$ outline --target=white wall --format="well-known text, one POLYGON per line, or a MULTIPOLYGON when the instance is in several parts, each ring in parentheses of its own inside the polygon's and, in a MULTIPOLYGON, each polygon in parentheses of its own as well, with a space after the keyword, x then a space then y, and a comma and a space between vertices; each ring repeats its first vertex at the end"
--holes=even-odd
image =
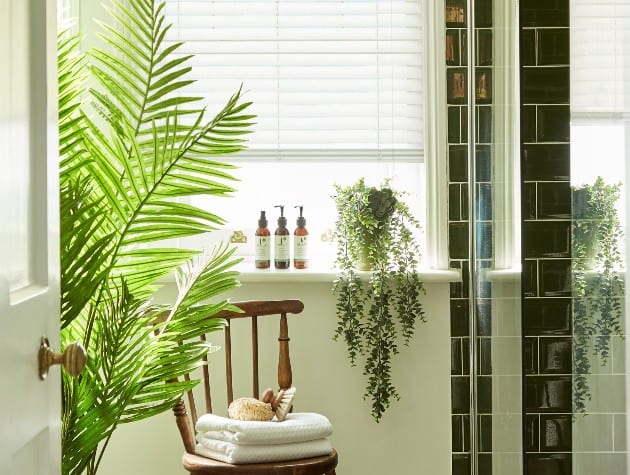
MULTIPOLYGON (((295 406, 297 411, 320 412, 329 417, 334 425, 333 444, 339 453, 338 473, 342 475, 367 474, 449 474, 451 469, 450 359, 448 283, 429 283, 424 301, 429 322, 417 327, 417 333, 409 348, 402 348, 394 363, 394 379, 402 398, 387 411, 381 423, 377 424, 371 419, 369 403, 362 399, 364 380, 359 367, 349 367, 344 344, 331 340, 335 327, 334 298, 331 294, 331 284, 318 282, 281 284, 246 283, 232 294, 233 299, 264 299, 299 298, 305 303, 305 311, 289 320, 292 365, 297 392, 295 406)), ((165 414, 158 417, 119 428, 113 438, 103 461, 101 475, 142 474, 162 475, 184 473, 180 461, 183 450, 172 414, 165 414)), ((261 324, 261 338, 269 335, 269 346, 261 346, 261 387, 276 386, 275 374, 277 362, 277 327, 269 328, 261 324)), ((238 360, 250 361, 249 352, 239 355, 234 350, 236 374, 242 374, 238 360)), ((223 367, 222 354, 211 355, 211 366, 223 367)), ((250 395, 249 387, 235 388, 235 397, 250 395)), ((173 288, 162 291, 162 298, 167 299, 173 288)), ((251 378, 248 371, 244 378, 248 384, 251 378)))

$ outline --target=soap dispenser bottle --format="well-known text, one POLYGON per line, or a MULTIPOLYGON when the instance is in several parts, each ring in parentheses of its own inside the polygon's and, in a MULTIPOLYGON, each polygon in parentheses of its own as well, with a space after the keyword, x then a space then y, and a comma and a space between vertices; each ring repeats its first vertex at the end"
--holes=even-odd
POLYGON ((299 205, 294 207, 299 209, 299 216, 297 220, 297 226, 294 232, 293 249, 294 247, 293 258, 294 268, 299 269, 306 269, 308 266, 308 232, 305 227, 306 221, 303 215, 303 205, 299 205))
POLYGON ((275 207, 280 208, 280 216, 278 219, 278 226, 274 234, 274 264, 276 269, 288 269, 290 264, 289 238, 290 234, 286 227, 287 221, 283 214, 284 212, 284 205, 276 205, 275 207))
POLYGON ((258 221, 258 227, 255 232, 255 268, 262 269, 266 269, 270 267, 270 232, 268 228, 268 223, 265 211, 261 211, 260 217, 258 221))

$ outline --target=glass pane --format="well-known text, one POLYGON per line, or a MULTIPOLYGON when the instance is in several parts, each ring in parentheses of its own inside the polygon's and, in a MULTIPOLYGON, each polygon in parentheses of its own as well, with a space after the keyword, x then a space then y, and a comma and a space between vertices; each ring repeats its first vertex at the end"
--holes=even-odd
POLYGON ((0 64, 4 71, 11 71, 10 75, 2 75, 0 90, 0 160, 3 172, 0 176, 0 223, 0 261, 12 291, 25 286, 30 282, 30 260, 29 256, 30 234, 30 205, 29 201, 30 189, 30 133, 29 54, 29 44, 27 34, 28 2, 15 0, 10 2, 8 15, 3 15, 1 31, 3 39, 0 43, 0 64))

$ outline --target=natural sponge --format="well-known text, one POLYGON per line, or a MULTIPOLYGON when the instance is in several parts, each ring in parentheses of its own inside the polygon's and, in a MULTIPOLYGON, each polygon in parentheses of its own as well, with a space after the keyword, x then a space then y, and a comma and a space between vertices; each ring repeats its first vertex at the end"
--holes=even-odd
POLYGON ((228 416, 232 419, 247 421, 271 421, 274 415, 271 404, 259 400, 254 398, 247 397, 243 397, 234 400, 228 407, 228 416))

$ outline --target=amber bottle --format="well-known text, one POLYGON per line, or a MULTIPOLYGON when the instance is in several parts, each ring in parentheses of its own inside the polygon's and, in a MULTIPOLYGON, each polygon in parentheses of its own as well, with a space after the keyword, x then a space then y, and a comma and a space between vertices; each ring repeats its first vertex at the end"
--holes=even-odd
POLYGON ((299 216, 297 220, 297 226, 294 232, 293 247, 294 250, 293 255, 293 260, 294 268, 299 269, 306 269, 308 266, 308 232, 305 227, 306 221, 303 215, 303 206, 299 205, 294 207, 299 209, 299 216))
POLYGON ((290 234, 286 226, 287 222, 286 217, 283 216, 284 209, 284 205, 278 205, 274 207, 280 208, 280 216, 278 219, 278 226, 274 234, 274 265, 276 269, 288 269, 290 265, 290 253, 289 244, 290 234))
POLYGON ((270 232, 268 228, 268 223, 266 217, 265 211, 261 211, 260 217, 258 221, 258 227, 255 232, 255 267, 261 269, 266 269, 270 267, 270 232))

